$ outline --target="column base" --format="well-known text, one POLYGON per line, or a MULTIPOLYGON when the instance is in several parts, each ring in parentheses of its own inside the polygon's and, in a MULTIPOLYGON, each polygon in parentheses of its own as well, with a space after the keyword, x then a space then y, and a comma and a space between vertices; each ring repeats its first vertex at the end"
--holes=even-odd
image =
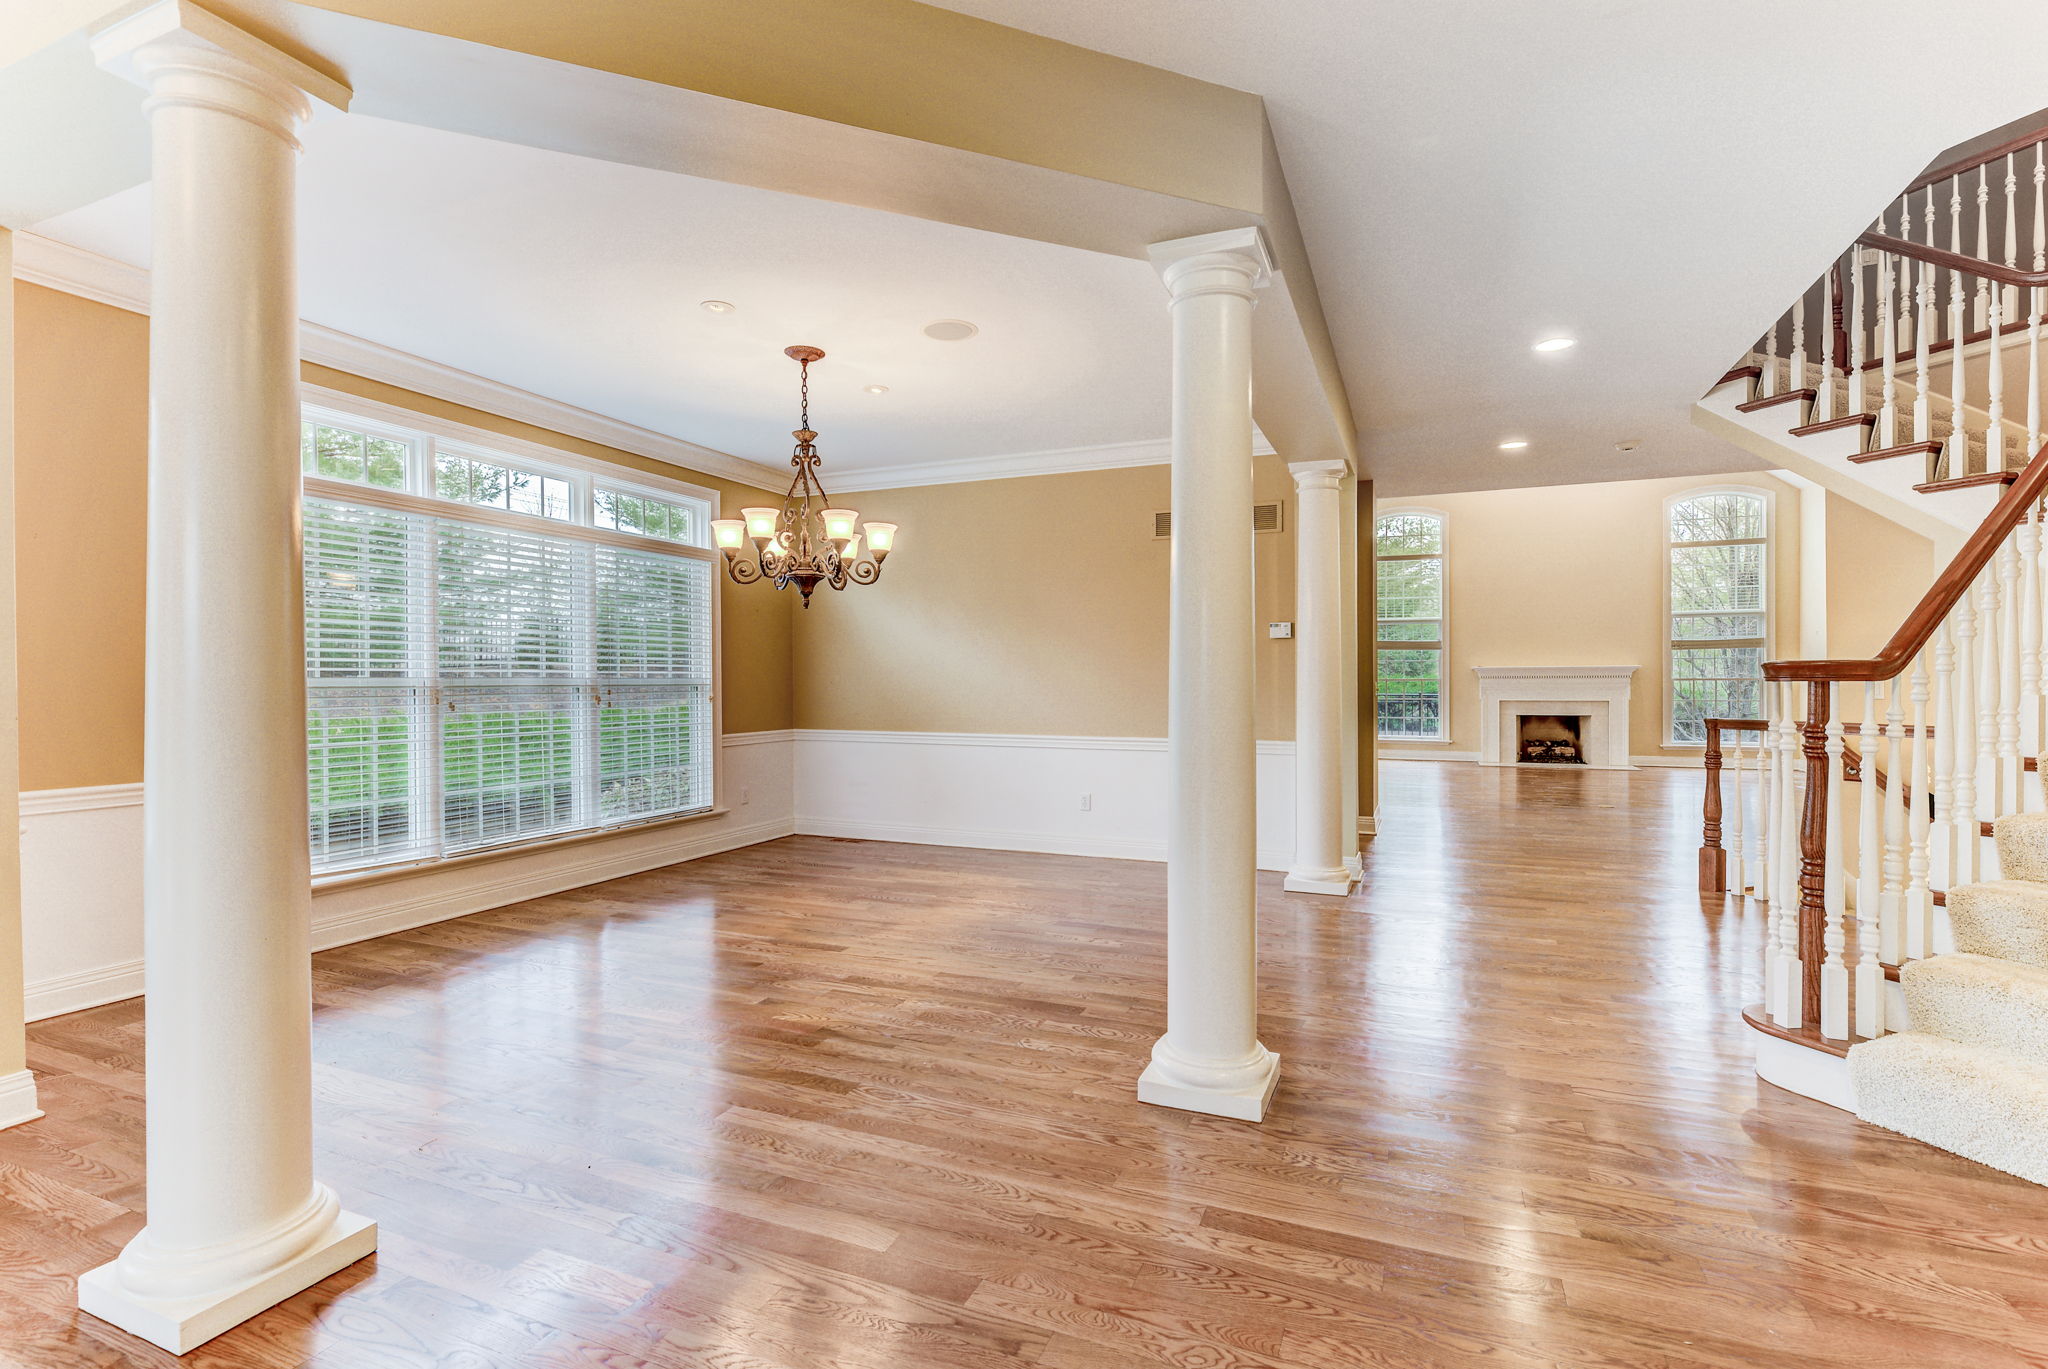
POLYGON ((78 1279, 79 1309, 180 1356, 375 1251, 378 1231, 373 1220, 340 1211, 325 1236, 277 1269, 206 1294, 174 1298, 142 1297, 131 1292, 121 1283, 116 1261, 91 1269, 78 1279))
POLYGON ((1151 1062, 1141 1075, 1137 1085, 1137 1098, 1144 1103, 1250 1122, 1262 1121, 1278 1083, 1280 1058, 1268 1051, 1263 1076, 1237 1088, 1225 1089, 1193 1087, 1170 1081, 1157 1061, 1151 1062))
POLYGON ((1350 872, 1347 868, 1340 866, 1327 869, 1294 870, 1288 873, 1282 883, 1285 892, 1343 896, 1349 894, 1352 882, 1350 872))
POLYGON ((1354 883, 1362 880, 1363 869, 1362 860, 1362 855, 1356 854, 1345 857, 1345 868, 1348 876, 1354 883))

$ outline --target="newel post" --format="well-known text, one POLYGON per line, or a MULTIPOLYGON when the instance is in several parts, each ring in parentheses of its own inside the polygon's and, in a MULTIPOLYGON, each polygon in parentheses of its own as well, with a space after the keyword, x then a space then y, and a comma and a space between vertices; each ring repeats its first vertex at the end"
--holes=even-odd
POLYGON ((1721 893, 1726 891, 1726 853, 1721 844, 1722 828, 1722 800, 1720 783, 1723 758, 1721 748, 1721 728, 1718 720, 1710 719, 1705 722, 1706 737, 1704 757, 1705 785, 1703 812, 1702 844, 1699 850, 1699 890, 1703 893, 1721 893))
POLYGON ((1830 684, 1822 679, 1809 682, 1808 706, 1802 729, 1802 751, 1806 764, 1806 788, 1800 825, 1798 947, 1802 973, 1800 1022, 1821 1022, 1821 968, 1826 959, 1827 910, 1825 906, 1828 784, 1827 725, 1830 715, 1830 684))

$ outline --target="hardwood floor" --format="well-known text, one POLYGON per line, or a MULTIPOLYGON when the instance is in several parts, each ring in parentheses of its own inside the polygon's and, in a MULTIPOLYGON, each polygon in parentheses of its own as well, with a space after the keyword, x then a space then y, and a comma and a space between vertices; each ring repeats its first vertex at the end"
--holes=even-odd
MULTIPOLYGON (((550 1366, 884 1369, 1314 1366, 1834 1366, 1979 1369, 2048 1364, 2048 1193, 1756 1081, 1737 1013, 1752 996, 1760 920, 1694 893, 1698 774, 1507 770, 1408 762, 1385 766, 1382 822, 1363 891, 1348 901, 1288 895, 1262 875, 1264 1038, 1286 1061, 1271 1119, 1260 1127, 1139 1106, 1132 1086, 1163 1018, 1162 866, 797 837, 316 956, 320 1174, 383 1227, 382 1253, 215 1341, 183 1362, 235 1369, 550 1366)), ((129 1002, 37 1025, 30 1049, 50 1116, 0 1135, 0 1365, 62 1366, 178 1363, 71 1309, 73 1276, 110 1256, 141 1223, 140 1007, 129 1002)))

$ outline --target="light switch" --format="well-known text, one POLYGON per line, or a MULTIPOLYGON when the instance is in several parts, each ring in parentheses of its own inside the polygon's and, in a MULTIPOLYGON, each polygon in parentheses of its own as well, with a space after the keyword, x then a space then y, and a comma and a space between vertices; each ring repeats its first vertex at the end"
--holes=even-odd
POLYGON ((1270 639, 1291 639, 1293 635, 1293 622, 1274 622, 1268 624, 1268 633, 1270 639))

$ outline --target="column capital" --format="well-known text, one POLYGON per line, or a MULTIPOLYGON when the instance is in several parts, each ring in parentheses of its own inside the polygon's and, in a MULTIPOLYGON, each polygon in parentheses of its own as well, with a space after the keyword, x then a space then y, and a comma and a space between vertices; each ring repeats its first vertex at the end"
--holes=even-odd
POLYGON ((1344 477, 1349 471, 1348 462, 1332 459, 1289 463, 1287 468, 1295 483, 1297 490, 1338 490, 1344 477))
POLYGON ((98 65, 150 91, 145 111, 171 105, 193 105, 239 117, 287 139, 322 106, 345 112, 352 94, 349 87, 188 0, 160 0, 96 33, 90 43, 98 65))
POLYGON ((1274 267, 1271 251, 1262 228, 1245 227, 1151 244, 1147 254, 1175 300, 1201 294, 1223 292, 1249 298, 1270 282, 1274 267))

